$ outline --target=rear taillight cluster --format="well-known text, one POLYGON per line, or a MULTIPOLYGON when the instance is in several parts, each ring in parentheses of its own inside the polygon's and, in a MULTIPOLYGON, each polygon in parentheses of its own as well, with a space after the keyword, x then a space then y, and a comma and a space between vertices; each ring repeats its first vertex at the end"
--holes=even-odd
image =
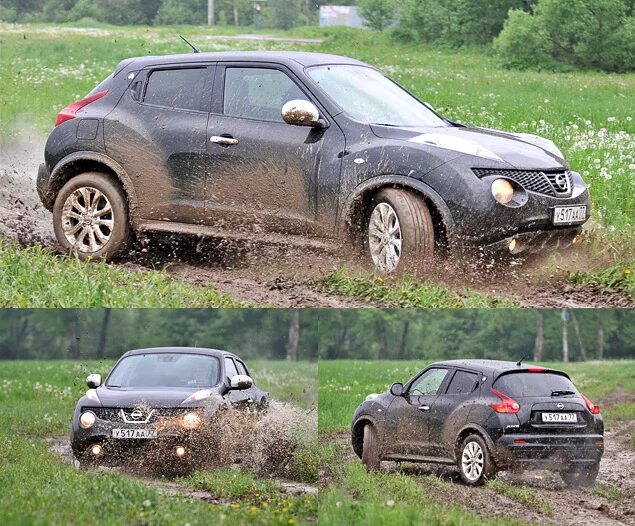
POLYGON ((595 404, 584 395, 580 393, 586 404, 587 408, 591 414, 600 414, 600 406, 596 404, 595 404))
POLYGON ((57 126, 67 121, 75 118, 78 111, 93 102, 100 99, 108 94, 108 89, 100 92, 90 95, 71 104, 58 113, 55 126, 57 126))
POLYGON ((492 403, 488 405, 496 412, 499 413, 516 413, 520 410, 520 405, 514 400, 508 396, 501 392, 497 390, 492 388, 490 391, 502 401, 499 403, 492 403))

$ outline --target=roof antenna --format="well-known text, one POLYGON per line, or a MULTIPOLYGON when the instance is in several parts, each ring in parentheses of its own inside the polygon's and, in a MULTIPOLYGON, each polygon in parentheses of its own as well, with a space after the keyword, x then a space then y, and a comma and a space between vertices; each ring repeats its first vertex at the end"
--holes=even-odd
POLYGON ((193 49, 194 53, 201 53, 200 49, 199 49, 192 44, 186 39, 181 35, 179 33, 179 37, 189 46, 193 49))
POLYGON ((523 355, 520 359, 516 364, 517 366, 521 366, 521 362, 526 358, 529 356, 527 355, 523 355))

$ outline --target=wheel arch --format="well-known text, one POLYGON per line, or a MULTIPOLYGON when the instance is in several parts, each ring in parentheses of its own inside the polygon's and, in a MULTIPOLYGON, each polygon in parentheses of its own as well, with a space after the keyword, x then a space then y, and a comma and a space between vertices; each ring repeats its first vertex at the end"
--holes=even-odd
POLYGON ((455 456, 454 460, 458 460, 458 450, 461 444, 466 437, 472 434, 477 434, 484 440, 491 456, 493 456, 494 450, 494 443, 485 429, 478 424, 470 423, 462 427, 457 434, 454 442, 454 446, 452 451, 455 456))
POLYGON ((399 188, 413 192, 421 196, 427 204, 432 216, 435 237, 435 241, 446 246, 451 240, 454 229, 454 222, 451 212, 442 197, 431 187, 427 184, 411 177, 399 175, 382 175, 368 179, 357 186, 344 201, 338 221, 338 235, 356 241, 361 234, 361 222, 364 214, 373 195, 384 188, 399 188))
POLYGON ((134 187, 131 180, 121 165, 106 155, 97 152, 79 151, 65 157, 53 168, 49 181, 46 206, 52 208, 58 193, 67 182, 80 174, 92 171, 105 173, 111 176, 121 185, 126 196, 131 221, 134 225, 136 217, 137 199, 134 187))

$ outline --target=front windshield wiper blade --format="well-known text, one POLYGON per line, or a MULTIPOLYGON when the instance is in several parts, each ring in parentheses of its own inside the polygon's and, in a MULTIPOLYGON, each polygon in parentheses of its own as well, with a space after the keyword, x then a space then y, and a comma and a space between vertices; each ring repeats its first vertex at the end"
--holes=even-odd
POLYGON ((551 392, 551 396, 553 397, 558 396, 569 395, 573 395, 576 393, 575 392, 568 390, 556 390, 551 392))

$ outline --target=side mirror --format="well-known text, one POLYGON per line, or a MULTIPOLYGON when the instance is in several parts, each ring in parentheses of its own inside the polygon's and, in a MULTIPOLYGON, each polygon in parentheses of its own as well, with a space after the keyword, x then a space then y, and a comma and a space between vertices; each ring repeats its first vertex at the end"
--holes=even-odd
POLYGON ((87 386, 92 389, 94 389, 100 386, 102 382, 102 379, 100 374, 91 374, 87 376, 86 381, 87 386))
POLYGON ((404 387, 402 383, 395 383, 391 385, 390 392, 393 396, 402 396, 404 393, 404 387))
POLYGON ((251 388, 253 385, 253 380, 250 376, 244 375, 234 375, 230 380, 230 389, 235 390, 243 390, 251 388))
POLYGON ((319 112, 316 106, 311 102, 306 100, 297 99, 289 101, 282 106, 282 116, 284 121, 288 124, 300 126, 316 126, 319 124, 320 118, 319 112))

